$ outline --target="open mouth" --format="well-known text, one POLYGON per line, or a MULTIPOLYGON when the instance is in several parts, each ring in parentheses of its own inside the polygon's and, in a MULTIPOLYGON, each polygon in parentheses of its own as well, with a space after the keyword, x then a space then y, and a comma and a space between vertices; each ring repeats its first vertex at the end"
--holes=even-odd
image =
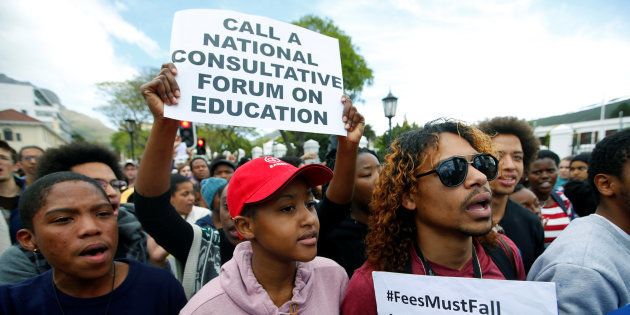
POLYGON ((96 245, 91 245, 86 248, 82 251, 81 251, 79 255, 81 256, 90 257, 96 257, 101 255, 107 251, 108 247, 102 244, 94 244, 96 245))
POLYGON ((490 204, 491 200, 490 194, 486 193, 482 193, 472 198, 471 202, 467 205, 466 210, 469 211, 480 211, 487 210, 490 208, 490 204))
POLYGON ((512 186, 516 184, 516 177, 510 176, 501 176, 496 179, 501 185, 508 186, 512 186))

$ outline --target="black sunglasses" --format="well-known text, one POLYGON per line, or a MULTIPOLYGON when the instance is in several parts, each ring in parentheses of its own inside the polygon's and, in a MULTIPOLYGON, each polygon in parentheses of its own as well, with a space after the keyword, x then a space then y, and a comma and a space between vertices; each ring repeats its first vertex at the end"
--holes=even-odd
POLYGON ((437 167, 430 171, 420 174, 419 178, 436 172, 442 184, 448 187, 455 187, 460 185, 466 180, 468 169, 468 165, 471 164, 476 169, 485 175, 489 181, 494 180, 498 173, 498 160, 493 156, 489 154, 475 154, 470 162, 464 156, 454 156, 440 162, 437 167))

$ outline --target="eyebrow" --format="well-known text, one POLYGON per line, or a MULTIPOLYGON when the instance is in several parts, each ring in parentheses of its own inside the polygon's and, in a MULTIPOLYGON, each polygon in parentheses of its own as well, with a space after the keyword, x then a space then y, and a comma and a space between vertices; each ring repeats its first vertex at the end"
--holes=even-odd
MULTIPOLYGON (((49 216, 53 215, 57 213, 77 213, 81 212, 78 209, 74 208, 56 208, 54 209, 49 210, 43 215, 45 216, 49 216)), ((90 207, 90 211, 93 211, 106 206, 112 207, 111 203, 107 202, 104 202, 90 207)))

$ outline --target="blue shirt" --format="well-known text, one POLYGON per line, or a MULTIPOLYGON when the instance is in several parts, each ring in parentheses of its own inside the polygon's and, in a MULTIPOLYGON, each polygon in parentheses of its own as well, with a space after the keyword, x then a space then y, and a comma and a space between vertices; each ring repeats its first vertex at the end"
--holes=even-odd
POLYGON ((104 313, 110 300, 110 294, 112 294, 108 314, 177 314, 187 301, 182 287, 178 281, 167 271, 148 266, 134 261, 121 260, 129 265, 129 272, 122 284, 111 293, 103 296, 92 298, 79 298, 68 296, 52 286, 52 269, 38 276, 13 285, 0 286, 0 314, 83 314, 98 315, 104 313), (59 306, 53 290, 55 290, 63 309, 63 313, 59 306))

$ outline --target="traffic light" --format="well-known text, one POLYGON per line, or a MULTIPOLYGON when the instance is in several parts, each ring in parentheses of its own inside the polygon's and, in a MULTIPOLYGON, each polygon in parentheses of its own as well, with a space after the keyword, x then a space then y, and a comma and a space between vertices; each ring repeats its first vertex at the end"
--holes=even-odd
POLYGON ((204 155, 206 154, 205 143, 205 139, 201 138, 200 137, 197 141, 196 150, 196 154, 199 155, 204 155))
POLYGON ((182 142, 184 142, 185 143, 187 147, 192 147, 195 143, 195 135, 192 122, 188 121, 181 121, 180 123, 179 130, 179 134, 181 138, 182 142))

